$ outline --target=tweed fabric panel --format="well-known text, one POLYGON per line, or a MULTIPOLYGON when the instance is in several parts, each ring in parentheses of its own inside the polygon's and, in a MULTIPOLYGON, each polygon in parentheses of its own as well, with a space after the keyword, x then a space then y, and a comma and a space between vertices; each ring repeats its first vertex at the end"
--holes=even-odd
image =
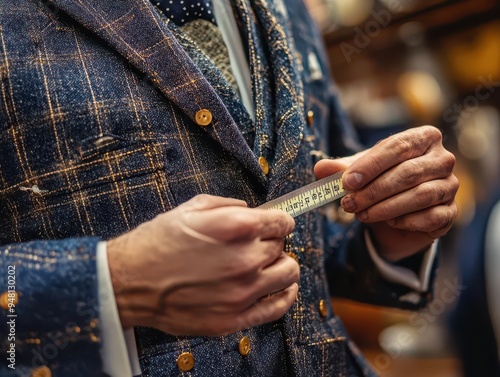
POLYGON ((181 28, 181 29, 186 35, 190 37, 200 50, 211 59, 215 66, 220 69, 224 77, 233 87, 237 92, 238 89, 237 83, 231 68, 228 49, 225 44, 221 33, 217 27, 211 23, 204 20, 193 20, 193 21, 181 28))
POLYGON ((270 164, 269 181, 272 181, 274 163, 273 165, 276 137, 274 115, 276 108, 276 99, 273 93, 271 62, 269 62, 269 54, 267 50, 266 42, 258 24, 258 20, 254 10, 250 3, 245 1, 233 1, 233 7, 235 16, 240 27, 243 40, 248 52, 248 59, 250 67, 253 103, 255 111, 255 141, 253 145, 253 152, 257 158, 263 156, 270 164))

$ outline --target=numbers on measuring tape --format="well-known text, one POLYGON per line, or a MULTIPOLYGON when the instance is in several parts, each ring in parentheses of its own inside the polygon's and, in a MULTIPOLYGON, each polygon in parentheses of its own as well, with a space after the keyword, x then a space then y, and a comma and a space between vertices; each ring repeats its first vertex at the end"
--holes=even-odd
POLYGON ((293 217, 297 216, 331 202, 342 197, 347 194, 342 185, 342 176, 343 172, 339 172, 331 176, 322 179, 298 189, 266 203, 258 208, 269 209, 278 209, 288 213, 293 217))

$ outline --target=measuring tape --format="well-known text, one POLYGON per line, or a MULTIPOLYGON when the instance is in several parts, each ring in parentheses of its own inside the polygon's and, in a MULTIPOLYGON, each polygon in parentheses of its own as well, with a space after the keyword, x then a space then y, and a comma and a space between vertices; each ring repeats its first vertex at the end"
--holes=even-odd
POLYGON ((258 207, 264 209, 278 209, 283 211, 294 217, 295 217, 324 205, 345 196, 348 192, 343 188, 342 181, 342 175, 344 171, 342 171, 307 185, 268 202, 258 207))

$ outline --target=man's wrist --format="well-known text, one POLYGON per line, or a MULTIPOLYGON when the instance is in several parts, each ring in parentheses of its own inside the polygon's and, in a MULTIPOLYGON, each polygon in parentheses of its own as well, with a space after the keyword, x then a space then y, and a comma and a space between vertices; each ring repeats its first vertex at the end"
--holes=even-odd
POLYGON ((125 242, 124 237, 120 237, 107 241, 106 245, 107 251, 107 257, 110 276, 114 295, 122 327, 125 329, 132 328, 135 324, 130 310, 128 309, 129 305, 126 293, 127 284, 130 280, 128 277, 130 273, 125 266, 123 262, 123 254, 122 252, 125 248, 125 242))
POLYGON ((368 229, 364 229, 364 233, 365 243, 369 254, 378 271, 384 279, 390 282, 403 285, 410 288, 415 292, 423 293, 429 291, 430 281, 430 275, 436 259, 437 251, 437 240, 419 254, 417 253, 398 262, 400 263, 393 263, 383 260, 374 246, 368 229))
POLYGON ((426 252, 433 244, 434 240, 422 233, 398 229, 390 227, 386 222, 379 222, 377 223, 365 224, 371 238, 373 244, 379 256, 384 260, 390 263, 396 263, 401 260, 417 254, 426 252))

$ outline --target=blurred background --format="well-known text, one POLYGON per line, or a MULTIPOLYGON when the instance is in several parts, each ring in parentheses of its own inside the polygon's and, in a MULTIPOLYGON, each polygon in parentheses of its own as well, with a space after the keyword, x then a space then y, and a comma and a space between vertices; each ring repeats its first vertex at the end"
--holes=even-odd
POLYGON ((333 75, 339 87, 343 104, 359 132, 362 141, 367 147, 391 133, 424 124, 433 124, 442 130, 445 146, 457 156, 456 174, 461 184, 458 195, 460 214, 455 226, 442 241, 442 256, 434 301, 427 309, 414 313, 377 308, 334 299, 334 306, 355 341, 383 377, 470 377, 492 377, 500 375, 498 349, 494 329, 500 327, 491 317, 491 297, 496 291, 500 302, 500 289, 491 291, 491 278, 485 271, 485 234, 492 208, 500 196, 500 0, 306 0, 311 12, 323 33, 333 75))

